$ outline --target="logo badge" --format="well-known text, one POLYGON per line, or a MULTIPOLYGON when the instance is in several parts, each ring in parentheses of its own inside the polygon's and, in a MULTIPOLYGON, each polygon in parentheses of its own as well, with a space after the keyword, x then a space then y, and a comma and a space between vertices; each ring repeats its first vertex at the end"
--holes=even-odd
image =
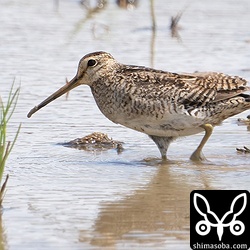
POLYGON ((191 192, 190 199, 190 245, 192 249, 210 249, 228 247, 232 249, 236 246, 240 249, 248 249, 250 246, 250 205, 249 192, 240 190, 196 190, 191 192))

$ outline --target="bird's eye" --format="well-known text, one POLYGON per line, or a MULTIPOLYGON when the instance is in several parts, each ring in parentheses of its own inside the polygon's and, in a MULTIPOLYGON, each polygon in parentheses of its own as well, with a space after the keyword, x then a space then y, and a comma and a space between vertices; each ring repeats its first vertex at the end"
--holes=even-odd
POLYGON ((97 62, 95 61, 97 60, 91 59, 89 60, 87 65, 90 66, 95 66, 97 62))

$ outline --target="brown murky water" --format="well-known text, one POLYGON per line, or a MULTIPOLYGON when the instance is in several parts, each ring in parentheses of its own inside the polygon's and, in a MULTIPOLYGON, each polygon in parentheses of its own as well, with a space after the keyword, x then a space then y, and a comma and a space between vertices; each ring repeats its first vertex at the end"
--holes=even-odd
MULTIPOLYGON (((114 1, 108 1, 106 7, 90 14, 76 1, 28 0, 1 0, 0 5, 0 55, 1 76, 0 93, 4 100, 15 76, 17 86, 21 81, 21 93, 18 105, 9 129, 9 139, 13 138, 14 132, 22 121, 22 129, 16 145, 8 161, 6 171, 10 176, 1 222, 1 249, 117 249, 189 249, 189 193, 195 189, 250 189, 250 154, 240 154, 236 152, 235 147, 250 146, 249 133, 246 126, 239 126, 235 123, 239 117, 245 118, 250 112, 243 113, 224 122, 223 126, 217 127, 205 148, 205 154, 210 162, 197 165, 188 160, 190 155, 200 141, 202 134, 179 139, 170 146, 169 156, 172 161, 166 164, 160 162, 158 149, 147 136, 112 123, 101 114, 95 104, 88 87, 80 87, 69 94, 68 100, 62 97, 36 114, 30 120, 26 118, 27 111, 65 83, 65 77, 69 79, 74 76, 80 58, 87 53, 98 50, 108 51, 123 63, 144 65, 176 72, 211 71, 219 71, 234 75, 240 75, 250 80, 250 4, 249 0, 235 1, 174 1, 155 0, 156 32, 152 33, 149 1, 140 1, 137 8, 129 10, 119 8, 114 1), (125 150, 119 155, 115 149, 104 151, 85 151, 64 147, 60 144, 91 133, 95 131, 106 133, 115 140, 123 141, 125 150), (179 36, 173 38, 169 30, 170 18, 183 11, 180 23, 179 36)), ((90 1, 93 8, 96 2, 90 1)))

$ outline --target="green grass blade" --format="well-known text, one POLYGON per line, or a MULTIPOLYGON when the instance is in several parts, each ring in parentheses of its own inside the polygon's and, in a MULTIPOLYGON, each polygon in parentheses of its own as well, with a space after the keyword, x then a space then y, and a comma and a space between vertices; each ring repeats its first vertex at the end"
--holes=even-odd
MULTIPOLYGON (((7 129, 8 123, 14 112, 15 111, 20 92, 20 87, 18 87, 14 92, 14 84, 15 80, 14 80, 10 89, 6 104, 5 105, 3 101, 0 96, 0 116, 1 120, 0 121, 0 183, 1 183, 5 166, 6 162, 7 159, 15 144, 21 128, 21 123, 19 126, 12 142, 8 141, 7 143, 7 129)), ((0 202, 2 199, 2 192, 0 192, 0 202)))

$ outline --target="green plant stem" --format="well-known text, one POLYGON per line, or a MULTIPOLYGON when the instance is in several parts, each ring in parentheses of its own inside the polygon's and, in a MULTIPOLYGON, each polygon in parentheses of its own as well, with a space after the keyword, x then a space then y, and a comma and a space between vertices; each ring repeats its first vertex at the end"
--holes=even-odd
MULTIPOLYGON (((7 140, 7 130, 8 124, 15 110, 20 91, 20 87, 19 87, 14 91, 14 80, 11 87, 6 104, 5 105, 3 101, 0 96, 0 119, 1 117, 0 124, 0 184, 1 184, 6 163, 8 157, 13 148, 13 147, 16 142, 19 133, 21 128, 21 123, 19 126, 12 142, 8 141, 7 140)), ((0 204, 1 206, 2 202, 9 175, 7 175, 5 181, 0 190, 0 204)))

